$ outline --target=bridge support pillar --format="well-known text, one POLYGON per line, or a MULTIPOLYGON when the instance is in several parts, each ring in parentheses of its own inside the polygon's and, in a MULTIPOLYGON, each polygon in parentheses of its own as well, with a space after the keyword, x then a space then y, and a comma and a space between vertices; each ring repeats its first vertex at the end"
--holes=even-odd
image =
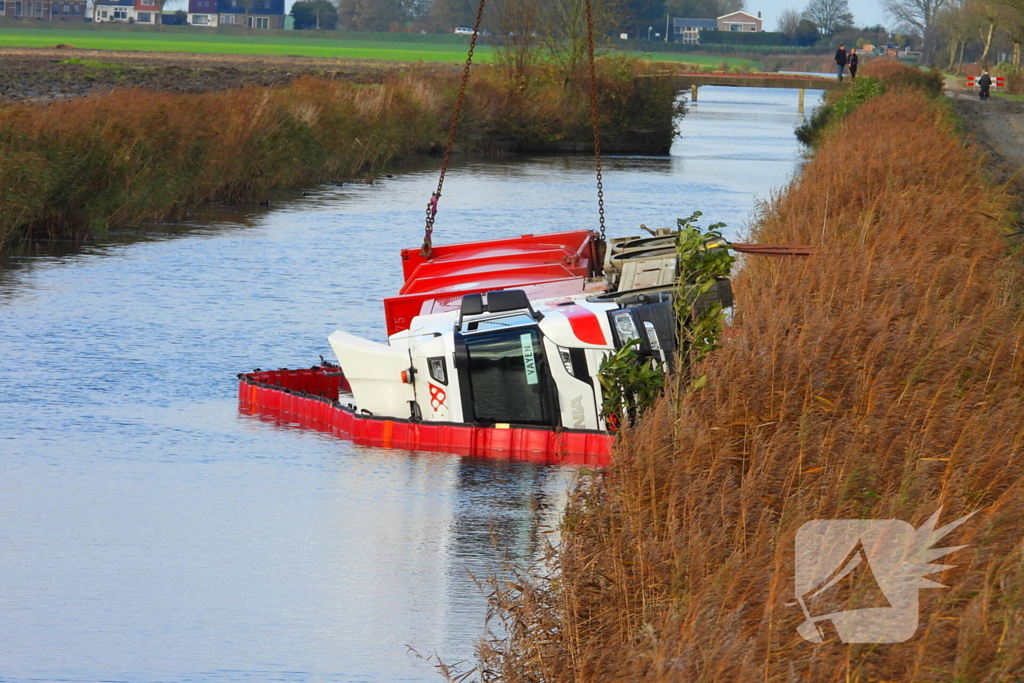
POLYGON ((691 102, 696 102, 698 98, 698 85, 691 85, 691 102))
POLYGON ((798 110, 800 114, 804 113, 805 93, 805 89, 799 89, 798 102, 798 110))

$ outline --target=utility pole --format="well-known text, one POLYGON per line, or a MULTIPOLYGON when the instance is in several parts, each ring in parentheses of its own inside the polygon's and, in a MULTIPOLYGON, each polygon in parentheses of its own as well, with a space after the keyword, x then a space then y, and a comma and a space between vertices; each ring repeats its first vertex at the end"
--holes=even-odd
POLYGON ((668 12, 666 15, 665 42, 667 43, 669 40, 669 24, 670 16, 668 12))

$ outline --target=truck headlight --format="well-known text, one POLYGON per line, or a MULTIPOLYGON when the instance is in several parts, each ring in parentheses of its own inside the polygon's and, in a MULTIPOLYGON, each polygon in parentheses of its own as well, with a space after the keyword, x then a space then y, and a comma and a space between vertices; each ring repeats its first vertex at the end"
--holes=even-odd
POLYGON ((639 340, 640 336, 631 312, 628 310, 623 310, 612 314, 612 319, 619 341, 620 346, 631 340, 639 340))
POLYGON ((558 347, 559 356, 566 370, 570 376, 575 376, 572 365, 571 356, 569 350, 561 347, 558 347))

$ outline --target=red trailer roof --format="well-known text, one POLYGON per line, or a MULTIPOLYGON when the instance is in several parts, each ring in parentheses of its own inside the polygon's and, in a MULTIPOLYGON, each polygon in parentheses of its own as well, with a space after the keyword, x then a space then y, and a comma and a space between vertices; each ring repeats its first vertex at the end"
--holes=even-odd
POLYGON ((503 289, 524 288, 532 299, 579 294, 587 289, 587 278, 595 275, 599 266, 595 246, 596 232, 581 230, 554 234, 536 235, 529 234, 516 238, 434 247, 432 259, 421 257, 419 249, 404 249, 402 255, 405 283, 397 296, 385 299, 384 304, 388 336, 407 329, 414 316, 456 308, 464 295, 503 289))

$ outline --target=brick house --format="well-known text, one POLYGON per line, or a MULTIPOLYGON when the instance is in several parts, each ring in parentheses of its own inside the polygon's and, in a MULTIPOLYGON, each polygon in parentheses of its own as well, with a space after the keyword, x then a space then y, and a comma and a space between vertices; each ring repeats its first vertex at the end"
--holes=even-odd
POLYGON ((157 0, 134 0, 134 22, 140 24, 149 25, 153 25, 161 23, 161 11, 157 0))
POLYGON ((0 17, 7 19, 15 19, 33 21, 72 21, 83 22, 86 17, 86 4, 85 0, 69 2, 60 2, 48 0, 0 0, 0 17))
POLYGON ((717 18, 717 30, 723 31, 759 32, 763 30, 762 20, 760 16, 760 12, 755 16, 743 11, 738 11, 717 18))
POLYGON ((189 0, 188 24, 199 26, 233 26, 256 29, 283 29, 285 21, 285 0, 189 0), (246 23, 246 3, 248 7, 248 23, 246 23))

